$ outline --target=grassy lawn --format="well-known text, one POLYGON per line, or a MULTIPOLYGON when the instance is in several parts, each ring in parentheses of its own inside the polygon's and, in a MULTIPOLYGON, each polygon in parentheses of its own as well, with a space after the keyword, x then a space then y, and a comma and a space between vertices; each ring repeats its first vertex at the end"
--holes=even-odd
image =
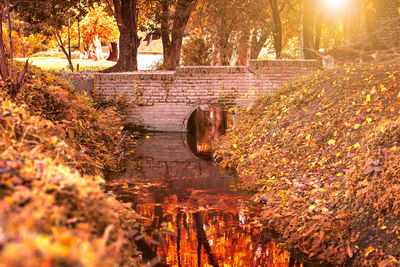
MULTIPOLYGON (((68 66, 68 62, 62 52, 56 51, 43 51, 45 52, 40 52, 29 58, 29 62, 34 65, 46 70, 54 70, 59 71, 63 70, 65 71, 69 71, 68 66)), ((79 65, 79 71, 89 70, 92 71, 100 71, 109 68, 117 63, 110 61, 101 61, 87 60, 73 59, 79 57, 79 52, 74 52, 72 61, 74 66, 74 70, 77 71, 77 65, 79 65)), ((146 42, 142 42, 139 48, 139 53, 146 54, 162 54, 162 44, 161 40, 153 40, 150 46, 146 46, 146 42)), ((25 62, 27 58, 17 58, 16 60, 25 62)), ((147 61, 146 64, 150 64, 147 61)))
MULTIPOLYGON (((63 70, 68 71, 68 62, 66 59, 55 57, 33 57, 28 60, 31 64, 39 67, 46 70, 54 70, 58 71, 63 70)), ((79 65, 79 70, 81 71, 85 70, 98 71, 108 68, 116 64, 116 62, 108 61, 102 61, 86 60, 74 59, 72 60, 74 67, 75 71, 77 69, 77 65, 79 65)), ((15 60, 26 61, 26 58, 19 58, 15 60)))

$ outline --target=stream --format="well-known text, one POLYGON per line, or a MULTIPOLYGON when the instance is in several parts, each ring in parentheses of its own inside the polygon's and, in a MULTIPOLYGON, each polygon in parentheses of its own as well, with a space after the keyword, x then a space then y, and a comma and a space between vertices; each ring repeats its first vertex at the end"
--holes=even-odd
POLYGON ((260 207, 255 206, 249 195, 240 192, 236 189, 234 176, 227 171, 216 166, 210 159, 210 155, 207 151, 214 136, 209 135, 209 140, 200 134, 198 127, 187 135, 182 133, 153 133, 138 139, 134 152, 128 159, 125 172, 116 179, 111 180, 107 185, 106 190, 120 201, 130 203, 139 215, 148 218, 139 220, 144 226, 148 236, 140 237, 142 252, 142 258, 154 266, 301 266, 280 245, 269 239, 263 233, 262 227, 257 217, 260 207))

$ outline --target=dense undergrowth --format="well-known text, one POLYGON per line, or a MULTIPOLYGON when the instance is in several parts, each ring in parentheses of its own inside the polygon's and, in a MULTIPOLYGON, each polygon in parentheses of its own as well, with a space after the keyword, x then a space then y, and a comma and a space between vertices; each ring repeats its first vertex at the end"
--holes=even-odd
POLYGON ((134 244, 131 240, 138 231, 137 217, 132 209, 123 205, 113 197, 105 194, 102 188, 104 181, 102 176, 104 171, 114 171, 119 169, 118 158, 125 153, 125 148, 130 142, 129 138, 122 133, 123 121, 113 106, 95 108, 95 103, 89 97, 76 94, 61 78, 31 66, 22 90, 15 99, 10 99, 9 92, 13 85, 12 81, 0 85, 0 266, 134 266, 139 265, 134 244))
POLYGON ((316 263, 337 265, 398 266, 400 258, 400 121, 400 65, 369 65, 365 66, 342 66, 310 75, 279 89, 274 95, 259 99, 257 103, 240 114, 239 120, 222 140, 214 156, 219 165, 235 168, 244 186, 249 189, 258 190, 258 197, 266 201, 261 217, 270 228, 277 231, 290 248, 306 253, 316 263))

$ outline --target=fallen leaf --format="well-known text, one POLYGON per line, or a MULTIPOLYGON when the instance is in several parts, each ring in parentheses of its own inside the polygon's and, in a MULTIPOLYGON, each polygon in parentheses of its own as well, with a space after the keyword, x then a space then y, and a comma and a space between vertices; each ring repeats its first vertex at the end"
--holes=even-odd
POLYGON ((367 257, 372 253, 376 250, 375 249, 374 247, 368 247, 365 251, 365 257, 367 257))

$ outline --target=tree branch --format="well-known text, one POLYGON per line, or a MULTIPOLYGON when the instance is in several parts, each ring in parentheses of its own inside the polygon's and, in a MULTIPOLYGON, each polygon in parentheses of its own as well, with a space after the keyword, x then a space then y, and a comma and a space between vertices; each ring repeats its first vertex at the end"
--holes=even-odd
POLYGON ((20 91, 21 85, 22 87, 24 77, 25 75, 28 71, 28 63, 29 59, 28 59, 25 64, 24 68, 23 69, 18 75, 16 80, 14 86, 10 92, 10 97, 13 101, 20 91))
POLYGON ((57 43, 63 52, 66 56, 69 63, 69 68, 70 66, 71 71, 73 71, 73 66, 71 61, 71 57, 68 52, 67 52, 65 47, 62 41, 62 38, 60 34, 57 29, 56 30, 55 28, 53 33, 57 42, 57 43))
POLYGON ((12 34, 11 18, 10 7, 8 1, 9 0, 5 0, 5 4, 7 8, 8 21, 9 37, 9 73, 11 74, 13 71, 13 51, 12 34))
MULTIPOLYGON (((3 29, 4 28, 0 27, 0 73, 3 80, 4 81, 9 77, 7 61, 6 55, 4 42, 3 37, 3 29)), ((5 2, 3 2, 3 3, 0 7, 0 23, 2 23, 3 19, 3 15, 5 7, 5 2)))

